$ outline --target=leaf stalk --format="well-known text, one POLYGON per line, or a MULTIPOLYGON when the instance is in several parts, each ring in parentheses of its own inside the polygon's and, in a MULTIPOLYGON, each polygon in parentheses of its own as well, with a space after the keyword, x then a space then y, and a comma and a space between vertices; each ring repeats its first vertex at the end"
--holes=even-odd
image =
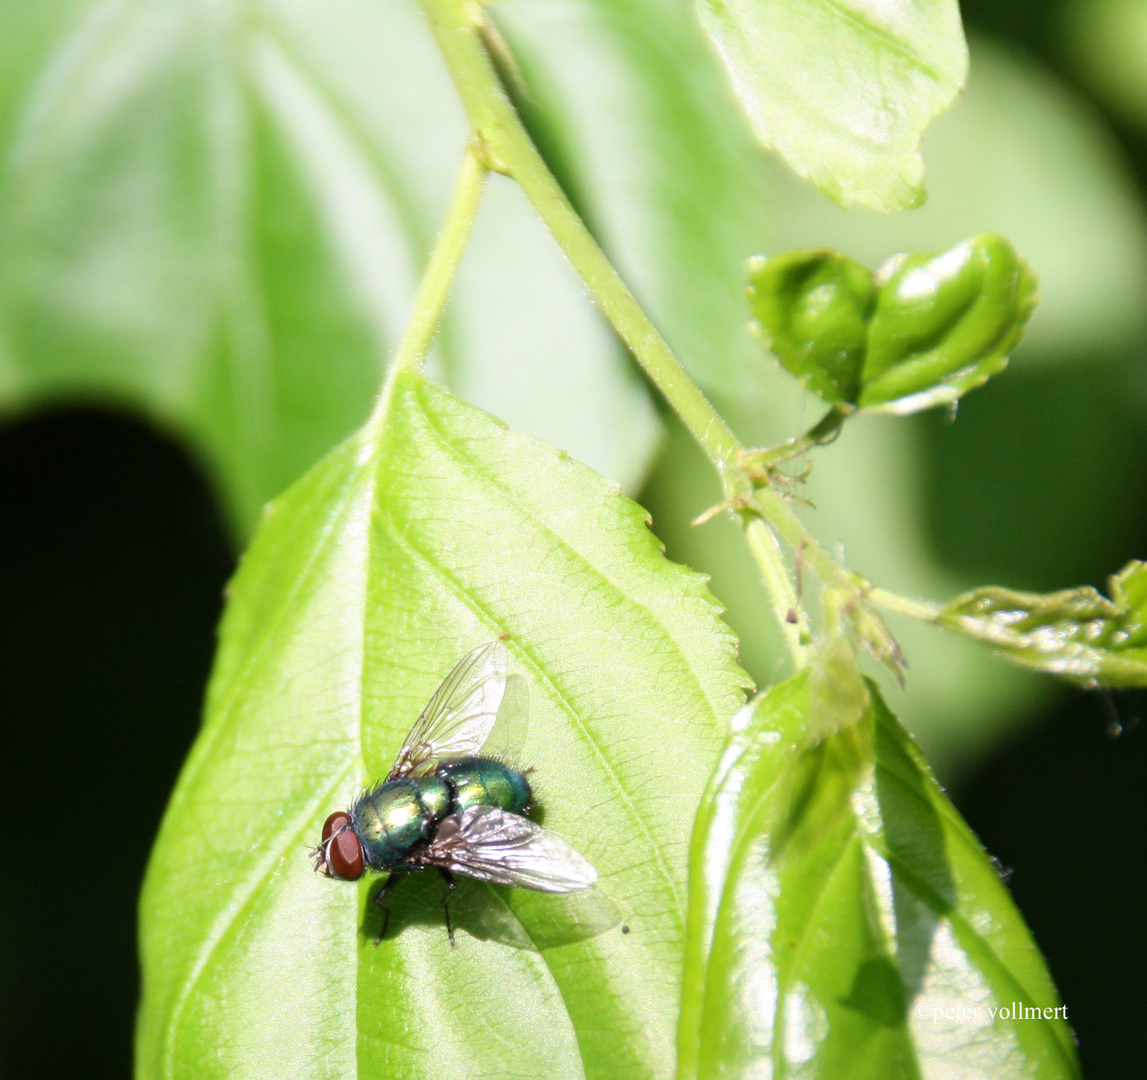
POLYGON ((433 344, 451 288, 471 233, 489 169, 482 146, 473 138, 464 153, 454 194, 418 288, 411 316, 404 337, 389 368, 383 390, 366 426, 373 431, 384 422, 397 378, 404 373, 420 370, 433 344))
POLYGON ((863 594, 872 605, 889 612, 904 615, 924 622, 934 622, 938 620, 943 611, 943 605, 931 601, 903 596, 880 587, 865 583, 863 587, 863 594))

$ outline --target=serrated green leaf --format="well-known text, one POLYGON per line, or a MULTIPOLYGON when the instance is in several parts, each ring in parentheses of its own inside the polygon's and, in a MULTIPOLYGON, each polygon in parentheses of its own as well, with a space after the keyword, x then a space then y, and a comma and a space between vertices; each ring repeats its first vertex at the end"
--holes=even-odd
POLYGON ((923 129, 951 103, 962 86, 968 62, 956 0, 928 0, 892 5, 875 0, 841 0, 828 4, 813 0, 697 0, 701 18, 723 58, 741 102, 764 143, 777 149, 793 168, 845 206, 857 204, 884 211, 914 205, 923 200, 923 166, 918 147, 923 129))
POLYGON ((139 1077, 363 1077, 664 1077, 670 1075, 684 933, 686 849, 692 817, 746 682, 701 578, 665 560, 640 508, 585 466, 495 420, 416 375, 397 380, 384 417, 332 452, 270 507, 231 587, 203 730, 176 790, 149 868, 142 906, 143 1001, 138 1040, 139 1077), (358 787, 386 773, 404 734, 441 678, 466 650, 506 633, 512 665, 530 684, 532 718, 524 756, 547 824, 585 853, 602 876, 594 892, 565 899, 467 884, 456 912, 458 948, 448 946, 435 881, 410 882, 397 928, 376 948, 377 919, 364 914, 369 888, 321 878, 306 859, 327 813, 347 805, 358 787))
POLYGON ((991 645, 1004 657, 1023 666, 1061 676, 1088 686, 1100 685, 1116 687, 1147 686, 1147 564, 1134 560, 1109 581, 1110 601, 1089 585, 1048 594, 1025 593, 998 587, 984 587, 963 595, 946 606, 938 621, 954 630, 991 645))
MULTIPOLYGON (((261 505, 362 422, 406 319, 416 281, 447 203, 468 131, 456 94, 414 0, 89 1, 0 4, 0 128, 6 168, 0 190, 0 405, 9 410, 63 398, 108 400, 139 409, 190 441, 217 478, 239 532, 251 529, 261 505)), ((448 380, 473 399, 634 487, 644 473, 659 430, 648 396, 562 255, 520 193, 506 182, 486 201, 441 340, 438 360, 448 380), (535 363, 543 340, 548 363, 535 363)))
POLYGON ((679 1044, 680 1080, 749 1076, 928 1080, 957 1075, 973 1080, 1076 1078, 1080 1075, 1065 1011, 1019 913, 983 850, 935 782, 918 750, 869 683, 872 699, 864 720, 810 748, 802 740, 810 706, 808 676, 803 673, 772 689, 743 711, 701 806, 691 849, 688 945, 679 1044))

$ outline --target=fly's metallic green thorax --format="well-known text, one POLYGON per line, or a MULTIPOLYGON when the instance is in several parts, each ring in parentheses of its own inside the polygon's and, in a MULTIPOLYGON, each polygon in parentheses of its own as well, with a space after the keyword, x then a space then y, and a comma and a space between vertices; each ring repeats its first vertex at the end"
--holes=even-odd
POLYGON ((450 809, 451 795, 448 783, 434 775, 415 779, 405 778, 388 781, 359 798, 351 809, 352 826, 362 845, 366 863, 376 869, 387 869, 400 863, 420 843, 429 839, 450 809))
POLYGON ((445 816, 460 813, 473 806, 490 806, 515 814, 525 814, 530 807, 531 790, 524 776, 504 763, 491 759, 473 758, 440 766, 433 775, 389 780, 360 797, 350 811, 352 826, 362 845, 366 863, 376 869, 389 869, 398 866, 422 843, 430 839, 445 816))
POLYGON ((531 792, 528 782, 520 772, 497 760, 478 758, 471 758, 456 763, 441 765, 435 774, 444 778, 451 787, 453 796, 451 813, 459 813, 473 806, 491 806, 516 814, 527 814, 531 800, 531 792))

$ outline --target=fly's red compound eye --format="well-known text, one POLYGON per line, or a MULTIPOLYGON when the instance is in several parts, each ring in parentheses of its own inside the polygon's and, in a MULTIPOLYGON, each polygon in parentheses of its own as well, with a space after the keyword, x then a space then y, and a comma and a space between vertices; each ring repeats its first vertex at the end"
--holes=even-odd
POLYGON ((322 845, 329 872, 340 879, 352 881, 361 877, 364 871, 364 862, 361 844, 350 825, 350 819, 346 812, 334 812, 327 818, 322 831, 322 845))
POLYGON ((349 827, 350 823, 350 819, 347 813, 339 811, 328 816, 322 830, 322 838, 321 842, 324 844, 336 833, 349 827))
POLYGON ((363 853, 360 841, 352 830, 348 828, 335 834, 327 848, 328 863, 333 873, 343 880, 354 881, 362 876, 364 869, 363 853))

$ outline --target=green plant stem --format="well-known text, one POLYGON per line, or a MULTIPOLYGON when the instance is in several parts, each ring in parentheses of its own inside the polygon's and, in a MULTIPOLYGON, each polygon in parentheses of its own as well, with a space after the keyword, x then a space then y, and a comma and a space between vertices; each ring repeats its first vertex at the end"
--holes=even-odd
POLYGON ((801 435, 774 446, 746 451, 746 459, 749 464, 758 468, 766 469, 796 457, 816 447, 824 445, 834 440, 839 434, 845 420, 855 411, 854 407, 834 405, 813 427, 801 435))
POLYGON ((474 223, 488 170, 477 146, 472 142, 467 148, 461 164, 455 192, 418 288, 411 316, 403 339, 389 368, 383 390, 368 422, 368 428, 374 429, 383 422, 388 410, 394 384, 399 375, 419 369, 424 362, 437 332, 449 293, 474 223))
POLYGON ((808 661, 807 643, 811 638, 807 617, 802 607, 775 533, 765 523, 761 518, 754 515, 745 524, 746 540, 759 569, 772 605, 775 616, 782 631, 791 657, 798 670, 806 666, 808 661))
POLYGON ((801 520, 790 508, 787 502, 769 488, 761 488, 754 492, 752 502, 754 507, 804 564, 825 584, 837 583, 846 584, 847 573, 823 548, 808 531, 801 520))
POLYGON ((935 602, 902 596, 879 587, 865 584, 862 589, 863 595, 872 605, 889 612, 900 614, 922 621, 933 622, 938 620, 943 610, 943 606, 935 602))
POLYGON ((740 471, 735 464, 741 445, 730 428, 697 387, 589 232, 538 152, 505 91, 479 34, 483 14, 479 6, 462 0, 421 0, 422 6, 473 126, 496 167, 507 172, 517 181, 582 278, 601 310, 717 469, 727 492, 740 486, 740 471))

